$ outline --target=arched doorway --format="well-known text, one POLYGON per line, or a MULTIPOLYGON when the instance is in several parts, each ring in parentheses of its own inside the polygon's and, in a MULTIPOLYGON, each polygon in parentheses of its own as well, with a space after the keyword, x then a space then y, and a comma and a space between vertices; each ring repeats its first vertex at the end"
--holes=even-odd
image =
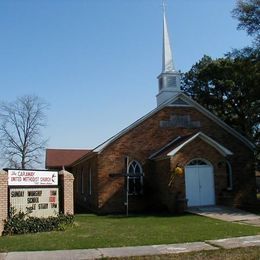
POLYGON ((198 206, 215 205, 215 193, 214 180, 213 169, 212 165, 203 159, 195 159, 186 165, 185 170, 185 177, 186 197, 188 200, 188 207, 194 206, 198 206))

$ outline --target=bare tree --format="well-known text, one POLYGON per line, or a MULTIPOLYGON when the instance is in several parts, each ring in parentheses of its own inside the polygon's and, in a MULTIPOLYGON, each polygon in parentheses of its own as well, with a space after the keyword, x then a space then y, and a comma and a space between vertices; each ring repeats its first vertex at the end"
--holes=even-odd
POLYGON ((41 153, 45 147, 47 140, 44 139, 41 133, 41 129, 46 126, 46 119, 45 112, 48 106, 47 104, 38 97, 29 95, 20 97, 14 102, 0 104, 0 146, 2 158, 8 163, 8 167, 12 167, 25 169, 41 162, 41 153))

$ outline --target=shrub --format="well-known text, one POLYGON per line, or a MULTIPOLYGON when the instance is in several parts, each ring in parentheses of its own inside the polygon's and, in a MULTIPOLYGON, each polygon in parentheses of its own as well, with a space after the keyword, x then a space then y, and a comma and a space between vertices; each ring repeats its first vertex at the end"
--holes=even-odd
POLYGON ((12 208, 10 212, 10 217, 6 220, 4 222, 4 228, 3 235, 11 235, 18 234, 33 233, 42 232, 55 231, 53 230, 59 231, 64 230, 66 226, 73 224, 74 220, 74 216, 67 214, 69 215, 60 214, 54 217, 43 218, 33 217, 29 216, 29 213, 25 213, 21 212, 16 213, 12 208))

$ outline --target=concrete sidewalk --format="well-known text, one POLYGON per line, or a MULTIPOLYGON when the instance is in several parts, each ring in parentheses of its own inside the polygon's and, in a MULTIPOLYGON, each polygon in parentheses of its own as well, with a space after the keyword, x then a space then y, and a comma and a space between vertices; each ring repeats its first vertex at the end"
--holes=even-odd
POLYGON ((47 251, 23 252, 16 252, 4 253, 0 254, 0 260, 63 260, 96 259, 101 259, 105 257, 126 257, 133 256, 154 255, 173 254, 206 250, 217 250, 220 248, 228 249, 232 248, 252 246, 260 246, 260 235, 255 236, 251 236, 243 237, 231 238, 216 240, 211 240, 203 242, 198 242, 179 244, 159 245, 143 246, 131 247, 109 248, 88 249, 76 250, 69 250, 47 251))
POLYGON ((259 226, 260 226, 260 215, 258 215, 244 211, 239 209, 226 207, 222 206, 202 206, 200 207, 194 207, 188 208, 187 212, 203 216, 221 220, 230 222, 234 222, 252 225, 259 226))

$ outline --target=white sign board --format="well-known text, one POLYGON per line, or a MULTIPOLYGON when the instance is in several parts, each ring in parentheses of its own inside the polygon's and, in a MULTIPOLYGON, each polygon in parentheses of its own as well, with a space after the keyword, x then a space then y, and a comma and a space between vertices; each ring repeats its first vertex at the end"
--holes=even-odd
POLYGON ((58 185, 58 172, 56 171, 45 171, 25 170, 8 170, 8 185, 11 186, 49 186, 58 185))
POLYGON ((12 207, 18 212, 20 211, 25 213, 29 210, 30 213, 29 216, 39 217, 43 217, 56 216, 59 211, 59 192, 58 188, 21 188, 15 187, 17 188, 10 188, 10 207, 12 207))

